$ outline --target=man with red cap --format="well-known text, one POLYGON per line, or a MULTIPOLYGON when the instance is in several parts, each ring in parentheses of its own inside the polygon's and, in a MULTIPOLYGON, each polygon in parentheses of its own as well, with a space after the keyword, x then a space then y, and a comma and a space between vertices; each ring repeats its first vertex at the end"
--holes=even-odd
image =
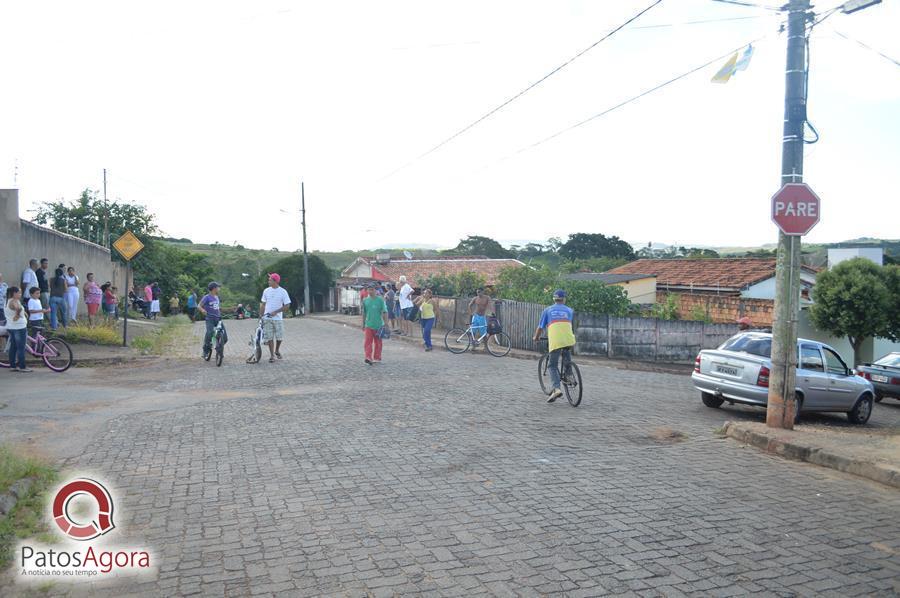
POLYGON ((745 316, 740 318, 735 322, 738 324, 740 332, 751 329, 752 325, 752 320, 748 317, 745 316))
POLYGON ((277 359, 283 359, 280 350, 283 339, 283 318, 282 313, 288 310, 291 304, 290 296, 285 289, 280 286, 281 276, 277 273, 270 273, 268 279, 269 285, 264 291, 261 298, 260 312, 263 322, 263 340, 268 346, 270 353, 270 364, 277 359))

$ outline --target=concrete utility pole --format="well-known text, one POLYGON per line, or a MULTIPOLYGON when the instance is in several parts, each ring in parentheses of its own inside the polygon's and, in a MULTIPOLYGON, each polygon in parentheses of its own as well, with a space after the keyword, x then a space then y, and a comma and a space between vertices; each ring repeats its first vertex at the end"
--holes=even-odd
POLYGON ((107 172, 105 168, 103 170, 103 185, 104 207, 104 227, 103 238, 104 246, 108 248, 110 247, 109 238, 109 229, 108 225, 109 217, 109 211, 107 197, 107 172))
MULTIPOLYGON (((801 252, 801 237, 779 232, 776 272, 776 293, 774 311, 772 354, 772 369, 770 373, 767 414, 766 421, 769 428, 793 429, 797 408, 795 397, 797 354, 797 326, 799 307, 801 252)), ((810 10, 810 0, 791 0, 788 6, 788 27, 782 171, 780 185, 802 182, 807 95, 807 47, 806 24, 813 16, 810 10)))
POLYGON ((304 271, 304 315, 311 313, 310 297, 309 276, 308 256, 307 249, 306 223, 305 208, 305 191, 303 181, 301 181, 301 207, 302 221, 303 243, 304 271))

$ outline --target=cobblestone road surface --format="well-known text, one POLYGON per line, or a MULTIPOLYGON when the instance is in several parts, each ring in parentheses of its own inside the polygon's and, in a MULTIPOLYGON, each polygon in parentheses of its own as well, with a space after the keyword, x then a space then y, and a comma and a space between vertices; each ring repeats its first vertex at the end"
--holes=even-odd
MULTIPOLYGON (((166 408, 125 414, 106 422, 79 455, 66 460, 67 470, 101 475, 118 493, 117 544, 153 546, 160 567, 156 578, 110 586, 53 586, 51 594, 119 596, 484 595, 550 595, 726 596, 759 593, 783 596, 891 595, 900 591, 900 493, 850 476, 770 457, 715 436, 714 430, 728 419, 763 419, 761 410, 703 408, 687 377, 584 365, 585 397, 582 407, 545 403, 537 387, 536 362, 471 354, 425 353, 408 343, 388 341, 382 366, 363 365, 361 332, 323 321, 287 321, 284 362, 244 365, 243 343, 254 323, 231 323, 226 365, 219 369, 195 359, 113 370, 108 384, 124 385, 133 393, 167 398, 166 408), (666 428, 685 434, 681 440, 671 438, 666 428), (189 397, 181 407, 171 401, 178 396, 189 397)), ((878 404, 876 422, 896 421, 900 408, 878 404)), ((83 379, 83 385, 101 387, 100 373, 83 379)))

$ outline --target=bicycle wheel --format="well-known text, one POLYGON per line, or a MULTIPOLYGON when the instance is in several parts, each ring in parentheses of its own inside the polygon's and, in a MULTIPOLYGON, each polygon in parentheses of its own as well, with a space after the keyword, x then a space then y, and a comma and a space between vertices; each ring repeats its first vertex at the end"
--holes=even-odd
POLYGON ((216 346, 216 367, 220 367, 222 364, 224 356, 224 347, 220 346, 216 346))
POLYGON ((45 364, 50 370, 60 373, 65 371, 70 368, 73 362, 73 354, 71 349, 65 341, 57 338, 52 338, 44 341, 41 356, 45 364))
POLYGON ((567 399, 569 403, 572 407, 576 407, 581 403, 583 390, 581 374, 577 365, 573 363, 569 363, 564 377, 562 381, 562 385, 567 399))
POLYGON ((444 341, 446 349, 455 354, 461 354, 467 351, 471 345, 471 337, 466 330, 455 328, 446 333, 444 341))
POLYGON ((507 355, 511 349, 511 343, 510 338, 503 332, 493 335, 491 335, 486 343, 487 350, 493 355, 497 357, 502 357, 507 355))
POLYGON ((542 391, 545 395, 549 395, 550 389, 549 364, 549 355, 545 354, 540 359, 538 365, 538 377, 542 391))

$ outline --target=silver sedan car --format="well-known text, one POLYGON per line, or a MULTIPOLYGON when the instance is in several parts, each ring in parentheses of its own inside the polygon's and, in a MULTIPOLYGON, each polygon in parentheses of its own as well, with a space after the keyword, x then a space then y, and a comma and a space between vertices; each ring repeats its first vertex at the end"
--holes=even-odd
MULTIPOLYGON (((702 401, 707 407, 718 408, 725 402, 767 406, 771 362, 772 334, 762 332, 744 332, 736 335, 715 350, 702 350, 696 358, 692 381, 701 394, 702 401)), ((798 339, 798 365, 796 373, 796 398, 798 402, 797 418, 803 412, 844 412, 852 423, 865 424, 871 415, 875 394, 872 383, 855 374, 832 347, 816 341, 798 339)))

